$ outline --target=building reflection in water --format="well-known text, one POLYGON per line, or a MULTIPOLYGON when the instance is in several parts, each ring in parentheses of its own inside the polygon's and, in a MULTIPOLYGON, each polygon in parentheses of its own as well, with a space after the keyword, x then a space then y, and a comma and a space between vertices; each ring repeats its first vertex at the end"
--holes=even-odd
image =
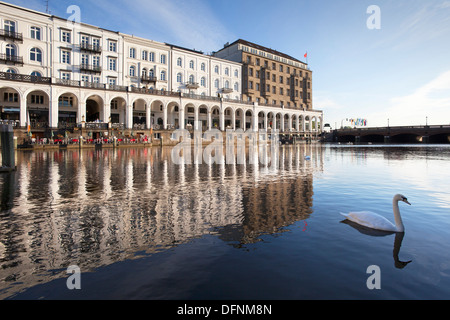
POLYGON ((206 234, 213 234, 235 246, 256 241, 263 234, 277 232, 283 227, 307 218, 312 213, 313 173, 322 170, 323 162, 321 145, 308 145, 282 146, 278 149, 276 166, 249 161, 247 152, 246 164, 191 164, 179 165, 171 162, 171 148, 83 150, 70 150, 18 152, 18 169, 15 173, 1 175, 0 250, 0 298, 5 298, 22 289, 66 275, 66 267, 75 264, 84 272, 122 260, 135 258, 138 253, 155 253, 206 234))

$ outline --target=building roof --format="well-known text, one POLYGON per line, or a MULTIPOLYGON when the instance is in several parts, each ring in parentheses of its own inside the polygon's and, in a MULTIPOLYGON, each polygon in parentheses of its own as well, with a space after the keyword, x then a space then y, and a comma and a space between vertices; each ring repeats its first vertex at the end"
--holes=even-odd
POLYGON ((242 39, 239 39, 230 44, 226 44, 221 50, 218 51, 224 50, 223 49, 238 43, 241 44, 260 50, 276 55, 282 57, 295 61, 299 62, 306 65, 307 63, 304 62, 286 54, 273 49, 262 46, 242 39))

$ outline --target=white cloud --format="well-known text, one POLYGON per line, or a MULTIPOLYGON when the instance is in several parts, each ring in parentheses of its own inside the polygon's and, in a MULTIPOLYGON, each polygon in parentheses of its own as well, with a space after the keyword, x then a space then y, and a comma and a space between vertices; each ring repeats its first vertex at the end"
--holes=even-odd
POLYGON ((388 117, 392 120, 391 124, 406 125, 415 125, 424 124, 428 116, 428 124, 450 124, 450 70, 441 74, 431 81, 427 83, 410 94, 405 96, 395 97, 390 100, 390 106, 384 114, 384 118, 388 117))

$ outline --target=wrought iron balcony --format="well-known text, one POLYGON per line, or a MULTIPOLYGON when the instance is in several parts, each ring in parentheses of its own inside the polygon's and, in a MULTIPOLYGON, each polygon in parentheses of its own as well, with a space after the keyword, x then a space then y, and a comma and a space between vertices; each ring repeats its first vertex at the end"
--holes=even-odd
POLYGON ((233 89, 231 88, 225 88, 225 87, 221 89, 223 91, 221 92, 225 94, 233 92, 233 89))
POLYGON ((199 83, 195 82, 189 82, 185 84, 186 88, 191 89, 195 89, 199 88, 199 83))
POLYGON ((81 64, 80 67, 79 65, 80 71, 85 71, 97 73, 101 73, 102 71, 102 70, 101 66, 85 64, 81 64))
POLYGON ((0 53, 0 63, 6 64, 23 65, 23 57, 14 55, 10 55, 2 53, 0 53))
POLYGON ((23 42, 23 37, 22 33, 18 33, 13 31, 11 31, 4 29, 0 29, 0 37, 4 38, 5 39, 9 39, 14 41, 23 42))
POLYGON ((144 83, 156 83, 157 81, 157 77, 152 76, 142 75, 141 78, 141 82, 144 83))
POLYGON ((83 43, 82 43, 78 46, 80 50, 93 52, 97 53, 101 53, 102 51, 102 47, 99 45, 94 45, 83 43))

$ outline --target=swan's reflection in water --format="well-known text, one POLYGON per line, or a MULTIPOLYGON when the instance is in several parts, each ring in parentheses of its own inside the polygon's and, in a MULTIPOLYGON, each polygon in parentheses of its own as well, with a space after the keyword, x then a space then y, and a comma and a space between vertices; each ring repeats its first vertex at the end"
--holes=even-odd
POLYGON ((395 234, 393 253, 394 262, 395 268, 402 269, 408 265, 413 260, 405 261, 401 261, 399 257, 400 250, 405 233, 406 232, 398 232, 386 231, 378 230, 366 227, 351 221, 347 219, 340 222, 346 224, 363 234, 374 237, 382 237, 391 235, 395 234))

